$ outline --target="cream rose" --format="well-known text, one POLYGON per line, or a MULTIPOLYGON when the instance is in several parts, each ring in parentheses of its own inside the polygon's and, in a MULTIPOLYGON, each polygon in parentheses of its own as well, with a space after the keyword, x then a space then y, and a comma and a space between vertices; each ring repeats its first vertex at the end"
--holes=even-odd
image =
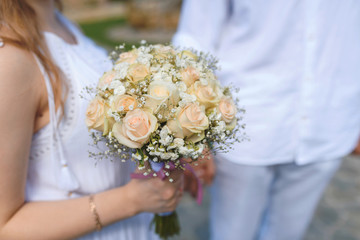
POLYGON ((154 57, 157 59, 161 59, 166 58, 170 55, 171 55, 175 54, 174 50, 169 46, 160 45, 159 43, 159 45, 155 45, 154 52, 154 57))
POLYGON ((95 97, 90 103, 86 111, 86 119, 85 121, 88 128, 97 130, 102 131, 104 130, 104 126, 106 117, 106 112, 105 101, 100 97, 95 97))
POLYGON ((182 81, 186 84, 187 87, 190 87, 195 81, 199 79, 199 74, 195 68, 191 67, 187 67, 187 68, 181 70, 180 72, 182 81))
POLYGON ((205 115, 205 111, 204 107, 199 105, 195 103, 190 103, 183 108, 178 111, 175 119, 167 121, 167 125, 176 138, 184 138, 195 143, 203 139, 204 137, 204 132, 209 126, 209 122, 207 116, 205 115))
POLYGON ((128 76, 132 81, 136 82, 144 79, 149 73, 149 68, 146 66, 142 64, 137 63, 133 63, 135 64, 130 65, 128 69, 128 76))
POLYGON ((137 54, 135 52, 131 51, 129 52, 125 52, 120 54, 119 57, 118 61, 116 63, 126 62, 130 64, 132 64, 136 61, 137 57, 137 54))
POLYGON ((144 111, 140 109, 134 109, 136 110, 129 111, 123 119, 122 122, 115 123, 112 129, 114 136, 118 141, 119 143, 131 148, 141 148, 148 141, 151 134, 156 130, 157 126, 157 120, 155 116, 148 112, 144 111))
POLYGON ((222 119, 226 124, 228 130, 232 130, 235 127, 236 123, 236 118, 235 118, 237 110, 235 105, 233 101, 230 97, 223 97, 220 101, 218 107, 218 111, 221 113, 222 119))
POLYGON ((212 81, 210 82, 206 85, 201 84, 201 82, 197 81, 189 90, 190 94, 191 94, 195 95, 200 103, 205 106, 206 109, 213 107, 214 107, 219 103, 220 99, 223 95, 216 81, 212 81))
POLYGON ((149 94, 145 95, 146 99, 146 104, 145 106, 150 109, 155 113, 159 112, 160 106, 165 103, 168 109, 172 107, 172 106, 176 106, 179 100, 179 92, 176 86, 176 85, 171 82, 167 81, 163 81, 159 80, 161 81, 155 81, 151 82, 148 88, 148 93, 149 94))
POLYGON ((131 110, 133 110, 137 107, 137 103, 136 99, 132 96, 128 95, 119 95, 114 98, 111 103, 111 110, 114 112, 120 112, 124 111, 127 112, 131 110))
POLYGON ((108 87, 109 87, 111 83, 115 77, 116 76, 116 72, 114 71, 111 71, 104 73, 102 77, 100 79, 97 87, 102 90, 104 90, 108 87))

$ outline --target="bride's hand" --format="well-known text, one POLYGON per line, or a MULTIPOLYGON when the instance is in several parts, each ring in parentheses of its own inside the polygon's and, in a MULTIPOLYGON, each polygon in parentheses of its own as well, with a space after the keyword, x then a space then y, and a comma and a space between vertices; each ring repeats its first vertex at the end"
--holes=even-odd
POLYGON ((175 210, 183 194, 183 172, 179 170, 174 170, 176 171, 172 171, 170 176, 175 182, 169 182, 169 178, 162 180, 156 177, 148 179, 133 179, 125 186, 128 190, 130 201, 133 203, 137 213, 144 212, 154 212, 152 213, 170 212, 175 210))

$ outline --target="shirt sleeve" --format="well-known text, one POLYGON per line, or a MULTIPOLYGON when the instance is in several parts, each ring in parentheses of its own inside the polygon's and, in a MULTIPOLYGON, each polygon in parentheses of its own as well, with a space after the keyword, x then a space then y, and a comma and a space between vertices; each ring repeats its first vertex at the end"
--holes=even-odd
POLYGON ((177 31, 174 36, 172 41, 174 46, 185 47, 191 47, 198 50, 214 54, 220 39, 220 37, 226 22, 230 14, 230 0, 184 0, 183 2, 180 19, 177 31))

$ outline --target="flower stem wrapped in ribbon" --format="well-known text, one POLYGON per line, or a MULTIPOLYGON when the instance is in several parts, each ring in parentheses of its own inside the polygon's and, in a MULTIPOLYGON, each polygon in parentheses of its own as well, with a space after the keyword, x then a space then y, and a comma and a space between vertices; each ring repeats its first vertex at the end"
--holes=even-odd
MULTIPOLYGON (((163 239, 167 239, 172 236, 180 234, 180 225, 176 211, 172 212, 160 213, 155 214, 151 224, 155 226, 155 232, 163 239)), ((149 160, 151 168, 152 169, 151 174, 133 173, 131 175, 132 178, 137 179, 144 179, 149 178, 153 176, 156 176, 163 180, 167 179, 170 171, 176 170, 175 165, 171 162, 167 165, 163 162, 156 162, 149 160)), ((199 179, 196 177, 198 185, 197 202, 200 205, 202 202, 203 194, 202 185, 199 179)), ((182 164, 184 168, 192 172, 196 176, 196 175, 190 165, 186 162, 181 160, 181 164, 182 164)))

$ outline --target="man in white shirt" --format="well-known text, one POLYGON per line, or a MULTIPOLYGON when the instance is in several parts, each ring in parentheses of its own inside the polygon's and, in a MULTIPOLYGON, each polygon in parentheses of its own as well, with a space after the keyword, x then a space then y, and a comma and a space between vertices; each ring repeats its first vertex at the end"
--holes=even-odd
POLYGON ((218 171, 212 191, 211 218, 211 237, 215 240, 230 240, 234 239, 249 240, 255 239, 266 240, 295 240, 303 238, 317 204, 326 186, 340 164, 342 158, 355 148, 360 132, 360 1, 311 0, 184 0, 178 31, 173 38, 174 45, 190 47, 212 53, 219 58, 222 69, 218 74, 219 80, 224 84, 232 83, 239 87, 240 91, 237 95, 246 110, 245 118, 246 132, 251 141, 236 144, 234 152, 216 155, 218 171))

